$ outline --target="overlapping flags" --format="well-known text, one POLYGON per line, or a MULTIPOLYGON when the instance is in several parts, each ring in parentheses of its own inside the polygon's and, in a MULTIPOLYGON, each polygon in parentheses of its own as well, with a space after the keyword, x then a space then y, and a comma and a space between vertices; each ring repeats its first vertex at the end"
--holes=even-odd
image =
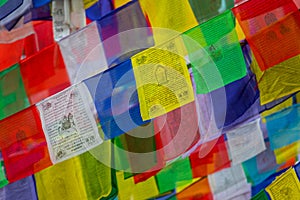
POLYGON ((298 157, 300 140, 298 111, 300 90, 298 78, 300 22, 298 1, 286 0, 216 0, 212 1, 180 0, 169 1, 127 0, 42 1, 34 0, 14 1, 0 0, 0 148, 1 152, 0 169, 0 199, 189 199, 300 199, 300 193, 298 157))

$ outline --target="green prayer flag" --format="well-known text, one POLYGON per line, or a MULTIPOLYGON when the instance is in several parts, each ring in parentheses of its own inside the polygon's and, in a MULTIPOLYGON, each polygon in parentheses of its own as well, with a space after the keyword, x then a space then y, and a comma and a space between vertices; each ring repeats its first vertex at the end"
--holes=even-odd
POLYGON ((164 193, 174 189, 176 188, 178 182, 184 181, 188 181, 193 179, 192 174, 189 158, 184 158, 186 159, 181 159, 176 161, 163 169, 156 175, 156 179, 159 190, 160 193, 164 193))
POLYGON ((188 51, 189 58, 191 63, 196 85, 196 90, 198 94, 204 94, 225 86, 230 83, 240 79, 246 75, 247 71, 245 62, 235 29, 235 21, 232 12, 228 11, 184 33, 183 38, 188 51))

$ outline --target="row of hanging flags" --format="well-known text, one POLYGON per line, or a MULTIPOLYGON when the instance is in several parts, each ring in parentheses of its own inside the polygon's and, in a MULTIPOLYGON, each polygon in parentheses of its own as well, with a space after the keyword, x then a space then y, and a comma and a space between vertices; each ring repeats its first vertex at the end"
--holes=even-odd
POLYGON ((290 0, 250 0, 246 1, 220 0, 143 0, 136 1, 120 0, 86 0, 82 1, 56 0, 0 0, 0 146, 1 152, 0 199, 205 199, 300 199, 300 166, 297 162, 300 146, 300 97, 297 93, 300 89, 300 42, 300 14, 297 6, 299 2, 290 0))

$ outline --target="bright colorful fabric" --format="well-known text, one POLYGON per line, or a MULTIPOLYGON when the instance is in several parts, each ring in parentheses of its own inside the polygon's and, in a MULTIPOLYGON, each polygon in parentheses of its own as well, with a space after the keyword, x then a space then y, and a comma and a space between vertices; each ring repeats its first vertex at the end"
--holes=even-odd
POLYGON ((20 71, 20 67, 19 64, 16 64, 5 70, 0 72, 0 119, 3 119, 24 109, 28 107, 29 105, 28 97, 27 96, 22 78, 20 71))
POLYGON ((234 19, 232 13, 229 11, 221 15, 186 32, 183 38, 187 47, 189 58, 191 62, 197 89, 197 94, 202 93, 201 94, 210 92, 224 86, 245 76, 246 74, 246 66, 234 26, 234 19), (203 48, 201 53, 196 49, 203 48))
POLYGON ((34 104, 56 93, 61 91, 71 85, 68 76, 62 56, 58 44, 53 44, 34 55, 28 58, 21 61, 20 66, 22 77, 27 94, 31 104, 34 104))
POLYGON ((50 159, 46 141, 37 109, 34 105, 10 117, 6 118, 0 122, 0 133, 1 131, 0 147, 2 151, 3 158, 6 172, 9 182, 13 182, 26 177, 44 169, 52 165, 50 159))

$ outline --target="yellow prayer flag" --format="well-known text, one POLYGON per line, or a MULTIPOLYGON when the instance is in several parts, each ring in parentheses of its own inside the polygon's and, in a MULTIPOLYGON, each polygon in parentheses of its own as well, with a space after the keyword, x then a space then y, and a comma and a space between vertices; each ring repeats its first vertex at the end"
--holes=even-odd
POLYGON ((300 81, 299 83, 300 75, 300 56, 296 56, 289 59, 264 71, 261 71, 254 57, 251 66, 252 71, 255 73, 258 84, 258 87, 260 91, 260 96, 261 104, 263 105, 271 102, 286 96, 294 93, 300 90, 300 81))
POLYGON ((171 40, 165 46, 150 48, 136 55, 131 58, 133 68, 137 86, 138 97, 139 99, 142 119, 146 120, 154 118, 164 114, 191 102, 194 101, 194 97, 193 90, 189 74, 185 60, 182 55, 181 48, 178 48, 182 41, 180 37, 175 40, 171 40))
POLYGON ((268 193, 270 196, 272 200, 281 200, 285 199, 294 200, 299 200, 300 198, 300 185, 299 180, 293 168, 290 168, 284 173, 278 177, 265 189, 268 193))
POLYGON ((156 182, 154 177, 150 178, 147 180, 143 182, 136 184, 135 185, 133 177, 126 179, 124 179, 124 173, 122 172, 117 172, 116 175, 117 179, 117 183, 119 191, 118 198, 120 200, 142 199, 148 199, 155 196, 159 195, 159 192, 157 188, 156 182))
MULTIPOLYGON (((154 27, 153 33, 156 44, 161 44, 166 39, 166 35, 162 34, 161 35, 161 31, 155 32, 159 29, 155 29, 156 27, 168 29, 182 33, 198 25, 198 23, 190 5, 188 0, 171 0, 173 1, 165 0, 139 0, 144 13, 149 19, 151 26, 154 27)), ((172 31, 169 32, 172 34, 172 31)))
POLYGON ((37 192, 39 199, 55 200, 63 199, 66 200, 83 199, 87 199, 84 187, 84 182, 82 176, 78 176, 78 171, 77 171, 80 167, 80 161, 78 157, 73 158, 68 160, 57 164, 50 167, 40 172, 35 174, 37 192))

